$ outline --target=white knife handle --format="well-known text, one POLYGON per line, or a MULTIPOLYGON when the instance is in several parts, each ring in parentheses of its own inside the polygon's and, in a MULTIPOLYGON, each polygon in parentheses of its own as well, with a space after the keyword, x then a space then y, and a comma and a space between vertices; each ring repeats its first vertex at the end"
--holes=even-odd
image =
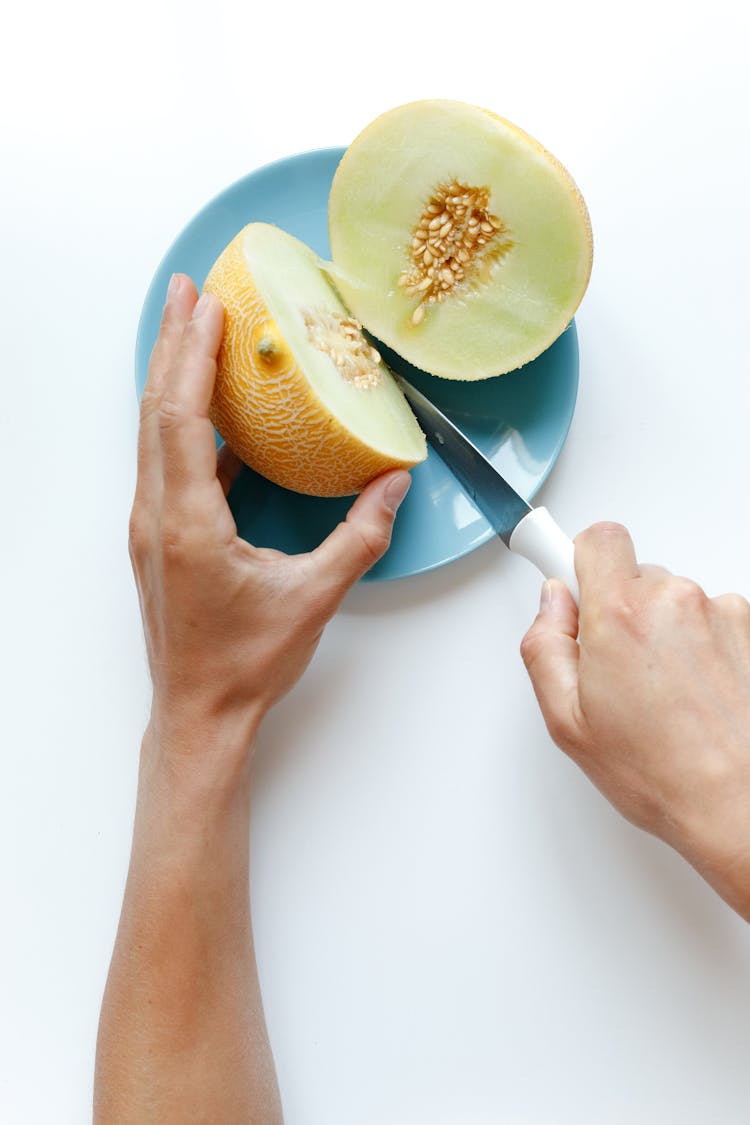
POLYGON ((534 564, 546 578, 556 578, 562 580, 571 593, 577 605, 579 604, 579 589, 574 564, 574 544, 557 524, 545 507, 536 507, 518 523, 511 536, 509 543, 510 549, 534 564))

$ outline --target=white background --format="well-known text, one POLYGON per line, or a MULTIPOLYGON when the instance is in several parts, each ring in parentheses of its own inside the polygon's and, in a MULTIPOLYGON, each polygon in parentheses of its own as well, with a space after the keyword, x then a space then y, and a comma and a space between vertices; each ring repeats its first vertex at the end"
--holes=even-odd
MULTIPOLYGON (((139 742, 150 694, 126 543, 137 421, 132 358, 138 314, 151 275, 171 239, 206 200, 257 165, 300 150, 346 143, 380 111, 416 97, 450 96, 494 109, 534 134, 570 168, 590 206, 596 243, 593 279, 577 319, 582 356, 579 402, 567 445, 541 497, 571 534, 605 516, 626 522, 642 556, 699 579, 710 593, 750 589, 746 508, 750 225, 748 18, 741 3, 470 3, 451 9, 383 2, 370 6, 163 2, 28 4, 5 14, 0 44, 2 400, 2 784, 0 788, 0 1119, 6 1125, 70 1125, 89 1120, 97 1013, 126 874, 139 742)), ((252 886, 261 977, 288 1125, 741 1125, 750 1117, 750 932, 677 856, 623 822, 548 740, 517 652, 535 609, 541 579, 497 541, 435 574, 353 591, 303 682, 269 719, 262 734, 252 841, 252 886)))

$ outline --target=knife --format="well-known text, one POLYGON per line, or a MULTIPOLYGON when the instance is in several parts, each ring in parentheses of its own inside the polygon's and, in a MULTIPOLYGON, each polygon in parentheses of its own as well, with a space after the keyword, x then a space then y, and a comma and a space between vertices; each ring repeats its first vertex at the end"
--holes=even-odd
POLYGON ((574 564, 574 544, 544 507, 533 508, 521 497, 465 435, 430 400, 399 374, 391 372, 409 403, 429 442, 455 476, 469 497, 510 550, 532 562, 546 578, 557 578, 563 580, 578 605, 579 589, 574 564))

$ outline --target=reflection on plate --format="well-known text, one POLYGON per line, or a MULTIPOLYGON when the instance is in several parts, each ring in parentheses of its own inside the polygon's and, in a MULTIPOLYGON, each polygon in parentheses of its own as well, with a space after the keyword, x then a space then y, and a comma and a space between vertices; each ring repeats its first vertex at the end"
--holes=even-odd
MULTIPOLYGON (((432 378, 402 363, 399 369, 458 424, 524 498, 530 500, 546 478, 564 443, 574 410, 578 380, 578 351, 575 324, 571 324, 550 349, 524 368, 497 378, 468 384, 432 378)), ((327 201, 332 177, 344 150, 336 148, 299 154, 264 167, 241 179, 205 206, 179 235, 159 265, 146 297, 138 330, 136 350, 136 379, 139 396, 145 382, 149 356, 157 335, 167 282, 175 270, 190 275, 200 288, 214 260, 239 229, 251 221, 273 222, 306 242, 320 255, 328 258, 327 201)), ((412 470, 413 485, 398 515, 391 547, 385 557, 370 571, 365 580, 391 579, 419 573, 457 559, 493 537, 492 530, 437 455, 431 451, 426 461, 412 470)), ((295 553, 314 548, 347 512, 351 499, 319 499, 288 492, 244 468, 229 497, 240 535, 253 543, 295 553)))

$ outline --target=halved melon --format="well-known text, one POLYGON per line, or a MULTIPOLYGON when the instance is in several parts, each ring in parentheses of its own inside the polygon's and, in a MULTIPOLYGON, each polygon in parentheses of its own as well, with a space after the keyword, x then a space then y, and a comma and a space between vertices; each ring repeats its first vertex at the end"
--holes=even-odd
POLYGON ((410 103, 379 116, 350 144, 335 174, 329 198, 329 232, 333 281, 352 312, 373 334, 414 365, 435 375, 468 381, 498 375, 525 364, 551 345, 569 323, 587 287, 592 263, 591 227, 585 202, 569 174, 552 155, 520 129, 488 111, 458 102, 434 100, 410 103))
POLYGON ((212 421, 221 436, 246 464, 277 484, 296 491, 321 496, 341 496, 358 492, 375 476, 391 468, 411 468, 426 457, 426 442, 398 386, 329 282, 312 250, 282 229, 263 223, 250 223, 231 242, 210 270, 203 289, 218 295, 225 308, 225 325, 211 410, 212 421))

